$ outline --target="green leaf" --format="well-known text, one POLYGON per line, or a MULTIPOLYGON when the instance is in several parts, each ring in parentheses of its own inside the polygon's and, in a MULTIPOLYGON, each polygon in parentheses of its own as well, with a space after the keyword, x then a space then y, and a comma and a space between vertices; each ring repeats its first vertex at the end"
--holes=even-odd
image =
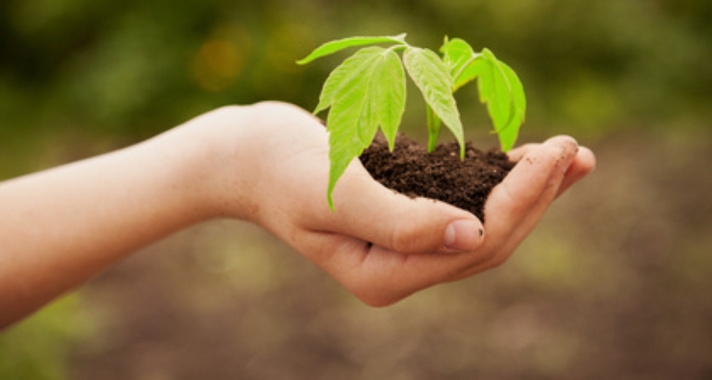
POLYGON ((506 152, 512 149, 516 142, 521 125, 524 123, 526 110, 526 98, 522 83, 515 72, 509 66, 502 62, 498 61, 500 68, 504 73, 510 88, 513 113, 512 118, 506 126, 499 130, 498 134, 502 150, 506 152))
POLYGON ((501 149, 506 152, 514 146, 520 126, 523 122, 526 108, 526 102, 522 84, 519 79, 511 68, 497 59, 491 51, 484 49, 480 57, 471 64, 473 70, 478 78, 478 84, 481 102, 486 103, 488 111, 500 140, 501 149))
POLYGON ((475 79, 477 75, 477 71, 472 68, 472 64, 479 55, 473 49, 467 42, 458 38, 446 40, 440 50, 443 55, 443 60, 449 68, 452 77, 454 82, 453 91, 454 92, 466 84, 475 79))
POLYGON ((405 72, 398 56, 393 50, 379 47, 368 47, 360 50, 337 68, 327 81, 329 96, 323 99, 320 107, 331 107, 327 121, 330 148, 329 157, 331 162, 327 198, 330 206, 333 210, 332 193, 337 181, 343 174, 351 161, 362 153, 371 143, 380 125, 392 148, 405 106, 405 72))
POLYGON ((404 63, 409 75, 420 90, 429 106, 455 136, 461 148, 461 157, 464 158, 465 148, 463 128, 456 102, 452 94, 453 81, 448 68, 438 55, 430 50, 413 47, 408 47, 403 55, 404 63))
MULTIPOLYGON (((406 101, 406 82, 404 69, 399 56, 390 49, 378 67, 377 66, 371 79, 372 91, 370 100, 372 111, 377 114, 377 121, 389 145, 391 152, 394 148, 397 133, 405 109, 406 101)), ((369 146, 373 138, 373 136, 368 142, 369 146)))
POLYGON ((486 49, 480 54, 475 53, 471 46, 463 40, 457 39, 447 40, 441 48, 444 62, 448 65, 454 81, 453 92, 475 79, 479 77, 479 89, 481 101, 487 104, 489 113, 499 137, 502 150, 507 151, 513 147, 516 141, 519 129, 524 120, 526 101, 522 84, 516 74, 509 66, 498 60, 490 50, 486 49))
POLYGON ((351 76, 358 75, 359 66, 363 64, 364 55, 364 51, 361 50, 344 61, 344 62, 331 72, 324 84, 320 96, 319 103, 313 112, 315 115, 331 106, 337 93, 344 84, 352 80, 351 76))
POLYGON ((298 61, 297 64, 303 65, 321 57, 335 53, 344 49, 352 47, 386 43, 392 43, 403 44, 405 40, 406 34, 405 33, 395 36, 360 37, 353 37, 331 41, 322 45, 316 49, 306 57, 298 61))

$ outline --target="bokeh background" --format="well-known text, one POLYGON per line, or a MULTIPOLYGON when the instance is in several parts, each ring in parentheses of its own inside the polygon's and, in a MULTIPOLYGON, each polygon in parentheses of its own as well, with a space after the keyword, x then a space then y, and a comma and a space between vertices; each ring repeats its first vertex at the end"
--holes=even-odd
MULTIPOLYGON (((530 106, 520 142, 538 141, 556 133, 569 133, 598 153, 598 170, 557 202, 533 234, 504 266, 470 279, 425 290, 387 309, 365 307, 307 261, 258 227, 235 221, 216 221, 197 226, 149 247, 30 318, 0 334, 0 379, 477 379, 633 379, 712 379, 712 144, 712 2, 705 0, 393 0, 273 0, 251 1, 207 0, 4 0, 0 2, 0 181, 135 143, 220 105, 278 99, 313 108, 325 76, 344 56, 324 59, 304 68, 293 64, 320 43, 345 36, 408 33, 412 43, 437 49, 444 35, 465 38, 477 48, 488 47, 517 70, 526 87, 530 106)), ((484 149, 496 144, 473 88, 457 93, 469 137, 484 149)), ((405 123, 408 133, 422 138, 423 106, 410 100, 405 123)))

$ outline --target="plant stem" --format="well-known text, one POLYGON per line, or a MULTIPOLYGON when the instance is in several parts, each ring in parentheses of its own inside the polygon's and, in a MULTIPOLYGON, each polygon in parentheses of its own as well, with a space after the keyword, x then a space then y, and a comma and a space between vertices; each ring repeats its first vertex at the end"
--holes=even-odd
POLYGON ((428 153, 432 153, 436 149, 437 143, 438 138, 441 127, 441 120, 435 113, 431 107, 428 104, 426 108, 427 118, 427 124, 429 133, 428 148, 428 153))

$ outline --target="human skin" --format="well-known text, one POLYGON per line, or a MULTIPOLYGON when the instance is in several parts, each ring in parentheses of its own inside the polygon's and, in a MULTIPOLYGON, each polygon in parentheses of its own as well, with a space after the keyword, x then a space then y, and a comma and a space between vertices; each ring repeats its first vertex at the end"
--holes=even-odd
POLYGON ((412 199, 393 192, 373 180, 357 159, 353 161, 333 191, 335 210, 330 210, 326 200, 328 173, 328 134, 318 119, 296 106, 275 102, 265 102, 247 106, 230 106, 211 111, 142 143, 117 151, 0 183, 0 329, 7 326, 98 274, 141 247, 194 224, 217 218, 232 218, 250 221, 267 229, 324 270, 365 303, 374 306, 390 305, 426 287, 467 277, 503 263, 539 221, 546 209, 559 194, 592 171, 595 165, 594 155, 569 137, 561 136, 512 150, 509 157, 519 162, 502 183, 494 188, 484 208, 489 217, 485 226, 472 214, 447 204, 422 198, 412 199))

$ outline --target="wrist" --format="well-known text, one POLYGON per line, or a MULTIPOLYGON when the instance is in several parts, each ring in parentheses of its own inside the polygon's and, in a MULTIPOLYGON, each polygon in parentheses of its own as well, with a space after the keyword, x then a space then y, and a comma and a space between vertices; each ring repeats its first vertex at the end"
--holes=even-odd
POLYGON ((249 106, 227 106, 206 113, 191 120, 169 132, 166 137, 167 143, 180 147, 181 158, 175 162, 177 172, 183 179, 187 190, 184 195, 186 203, 191 205, 203 220, 217 218, 250 219, 251 185, 248 179, 253 177, 254 165, 251 165, 250 142, 256 140, 251 136, 254 132, 249 123, 249 106))
MULTIPOLYGON (((260 223, 260 214, 264 214, 269 205, 263 199, 275 200, 275 194, 283 193, 284 179, 293 176, 295 172, 285 172, 287 166, 285 160, 294 160, 298 157, 307 155, 326 156, 326 135, 318 120, 309 113, 293 105, 280 102, 263 102, 252 105, 223 107, 197 117, 175 129, 194 153, 190 160, 188 177, 193 185, 195 204, 210 218, 229 217, 260 223)), ((328 171, 328 162, 323 169, 328 171)))

